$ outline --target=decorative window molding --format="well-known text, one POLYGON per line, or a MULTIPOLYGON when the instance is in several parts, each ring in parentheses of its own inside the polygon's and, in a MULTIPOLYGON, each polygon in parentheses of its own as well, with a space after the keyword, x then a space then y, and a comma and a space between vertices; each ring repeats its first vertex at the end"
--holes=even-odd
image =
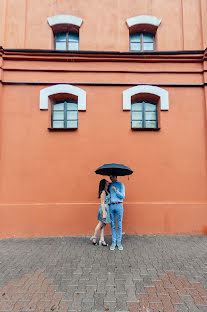
POLYGON ((144 94, 145 95, 150 95, 148 94, 155 96, 160 99, 160 110, 169 110, 169 98, 168 91, 165 90, 159 87, 154 86, 150 85, 139 85, 134 87, 133 87, 123 91, 123 110, 131 110, 132 97, 135 96, 144 94))
POLYGON ((74 16, 70 15, 55 15, 57 16, 48 17, 47 20, 49 24, 52 28, 55 28, 55 26, 60 25, 73 25, 79 28, 82 24, 82 19, 79 17, 74 16))
POLYGON ((67 84, 56 84, 58 85, 51 86, 40 90, 40 109, 43 110, 48 110, 48 98, 52 96, 54 96, 58 94, 66 94, 71 95, 77 97, 78 109, 80 111, 85 111, 86 109, 86 91, 77 87, 67 84))
POLYGON ((143 25, 151 27, 155 32, 156 30, 160 24, 161 23, 161 19, 158 19, 157 17, 149 15, 138 15, 140 16, 135 16, 127 19, 126 22, 129 28, 129 29, 133 28, 137 26, 141 26, 144 31, 143 26, 143 25))

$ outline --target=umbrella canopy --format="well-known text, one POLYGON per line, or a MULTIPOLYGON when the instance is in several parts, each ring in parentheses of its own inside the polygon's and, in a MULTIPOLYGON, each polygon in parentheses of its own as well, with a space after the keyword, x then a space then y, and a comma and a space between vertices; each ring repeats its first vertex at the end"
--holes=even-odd
POLYGON ((117 164, 111 163, 113 164, 105 164, 97 169, 95 172, 97 174, 109 176, 111 175, 116 176, 121 176, 130 175, 134 172, 131 169, 121 164, 117 164))

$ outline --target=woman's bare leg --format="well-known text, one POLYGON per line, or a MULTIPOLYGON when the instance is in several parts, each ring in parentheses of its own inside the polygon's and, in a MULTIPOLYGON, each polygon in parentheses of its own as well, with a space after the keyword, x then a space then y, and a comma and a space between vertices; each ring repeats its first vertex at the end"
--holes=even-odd
POLYGON ((99 221, 99 222, 96 227, 95 229, 94 236, 95 237, 97 237, 98 233, 101 229, 103 225, 103 222, 99 221))
POLYGON ((100 235, 101 233, 100 237, 100 241, 104 241, 104 234, 105 228, 105 224, 103 223, 102 225, 100 235))

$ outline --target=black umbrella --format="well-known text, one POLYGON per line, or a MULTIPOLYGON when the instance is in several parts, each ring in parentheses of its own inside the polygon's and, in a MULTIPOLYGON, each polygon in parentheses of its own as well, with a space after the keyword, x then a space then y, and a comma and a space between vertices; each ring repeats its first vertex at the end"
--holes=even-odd
POLYGON ((97 174, 109 176, 111 175, 116 176, 121 176, 130 175, 134 172, 131 169, 121 164, 117 164, 111 163, 113 164, 105 164, 97 169, 95 172, 97 174))

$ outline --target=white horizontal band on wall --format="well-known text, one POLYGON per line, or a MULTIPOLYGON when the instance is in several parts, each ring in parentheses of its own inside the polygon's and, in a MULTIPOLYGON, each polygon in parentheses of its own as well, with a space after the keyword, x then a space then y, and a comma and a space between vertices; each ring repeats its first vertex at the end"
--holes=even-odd
POLYGON ((48 17, 47 20, 50 26, 52 27, 56 25, 65 24, 70 24, 74 25, 78 27, 80 27, 82 23, 82 19, 78 17, 70 15, 55 15, 57 16, 48 17))
POLYGON ((157 18, 157 17, 149 15, 138 15, 140 16, 135 16, 127 19, 126 22, 129 28, 136 25, 152 25, 156 27, 158 27, 160 25, 161 21, 162 20, 157 18))
POLYGON ((47 110, 48 108, 48 97, 56 94, 67 93, 65 94, 70 94, 74 95, 78 97, 78 110, 81 111, 85 111, 86 109, 86 91, 77 87, 67 84, 58 84, 42 89, 40 92, 40 109, 43 110, 47 110))
POLYGON ((160 106, 161 110, 169 110, 169 98, 168 91, 159 87, 150 85, 139 85, 134 87, 133 87, 123 91, 123 110, 131 110, 131 97, 137 94, 143 93, 146 94, 152 94, 158 96, 160 99, 160 106))

